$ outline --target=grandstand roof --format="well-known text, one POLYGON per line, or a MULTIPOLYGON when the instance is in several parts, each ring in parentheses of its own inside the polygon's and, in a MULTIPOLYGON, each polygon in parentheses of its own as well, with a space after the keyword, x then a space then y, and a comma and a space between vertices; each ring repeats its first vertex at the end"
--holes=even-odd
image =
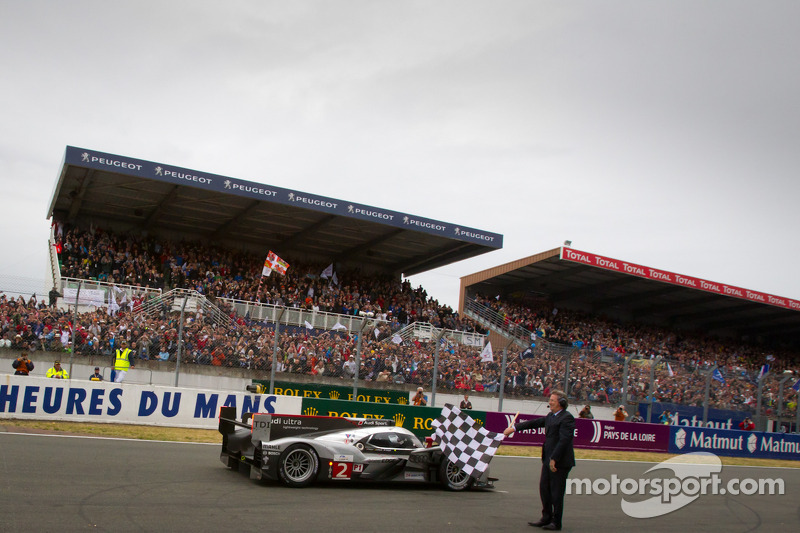
POLYGON ((538 295, 546 298, 562 308, 579 309, 623 319, 655 324, 681 330, 694 330, 730 337, 779 342, 797 348, 800 331, 800 301, 665 271, 569 248, 561 247, 460 278, 462 297, 480 294, 486 297, 500 296, 504 298, 538 295))
POLYGON ((279 255, 317 258, 321 261, 358 261, 388 272, 410 275, 502 248, 502 235, 464 226, 342 200, 139 159, 68 146, 47 214, 70 222, 112 220, 131 229, 162 230, 192 235, 214 242, 240 242, 263 247, 264 251, 273 250, 279 255))

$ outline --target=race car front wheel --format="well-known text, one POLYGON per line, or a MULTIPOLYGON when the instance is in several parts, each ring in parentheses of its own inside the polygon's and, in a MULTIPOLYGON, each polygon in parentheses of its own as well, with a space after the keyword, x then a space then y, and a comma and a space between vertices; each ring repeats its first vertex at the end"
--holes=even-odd
POLYGON ((315 451, 307 445, 303 444, 294 444, 285 450, 280 457, 280 464, 279 473, 281 481, 288 486, 298 488, 310 485, 316 479, 319 468, 319 460, 315 451))
POLYGON ((453 491, 461 491, 467 489, 474 483, 474 479, 462 471, 460 468, 445 457, 442 461, 439 468, 439 479, 446 488, 453 491))

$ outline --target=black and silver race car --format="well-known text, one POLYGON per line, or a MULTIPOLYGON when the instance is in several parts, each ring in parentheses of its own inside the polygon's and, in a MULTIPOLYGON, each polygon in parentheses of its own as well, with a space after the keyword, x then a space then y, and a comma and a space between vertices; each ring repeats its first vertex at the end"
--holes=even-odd
POLYGON ((278 480, 291 487, 305 487, 316 481, 361 481, 439 483, 450 490, 459 491, 471 488, 492 488, 496 479, 488 477, 488 470, 477 479, 467 475, 447 458, 438 446, 425 447, 413 433, 403 427, 395 427, 394 420, 245 413, 241 421, 236 421, 236 407, 221 407, 218 429, 223 436, 220 460, 234 471, 249 465, 251 479, 264 480, 278 480))

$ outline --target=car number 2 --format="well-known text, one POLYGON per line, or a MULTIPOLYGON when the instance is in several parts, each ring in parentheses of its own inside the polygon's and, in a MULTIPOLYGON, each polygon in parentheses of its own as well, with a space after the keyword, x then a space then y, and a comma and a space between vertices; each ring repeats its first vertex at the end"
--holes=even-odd
POLYGON ((353 470, 353 463, 347 462, 333 462, 332 464, 331 479, 338 480, 347 480, 351 479, 353 470))

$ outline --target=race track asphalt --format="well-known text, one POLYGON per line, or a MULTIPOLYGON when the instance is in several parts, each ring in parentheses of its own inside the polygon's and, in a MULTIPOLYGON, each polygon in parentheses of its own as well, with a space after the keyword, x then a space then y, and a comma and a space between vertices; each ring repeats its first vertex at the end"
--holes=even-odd
MULTIPOLYGON (((536 531, 526 523, 539 518, 538 481, 540 461, 530 458, 496 457, 492 463, 492 475, 499 478, 495 490, 451 493, 434 486, 398 485, 349 485, 327 484, 292 490, 276 483, 257 483, 243 474, 227 470, 218 459, 219 445, 153 442, 82 437, 48 436, 0 432, 0 456, 3 465, 0 480, 0 531, 222 531, 331 532, 536 531)), ((681 532, 710 531, 796 531, 800 520, 800 469, 723 467, 722 478, 782 478, 785 495, 702 496, 681 509, 657 518, 634 519, 621 510, 622 495, 568 495, 563 531, 681 532)), ((652 464, 602 461, 580 461, 570 477, 597 479, 611 476, 641 478, 652 464)))

